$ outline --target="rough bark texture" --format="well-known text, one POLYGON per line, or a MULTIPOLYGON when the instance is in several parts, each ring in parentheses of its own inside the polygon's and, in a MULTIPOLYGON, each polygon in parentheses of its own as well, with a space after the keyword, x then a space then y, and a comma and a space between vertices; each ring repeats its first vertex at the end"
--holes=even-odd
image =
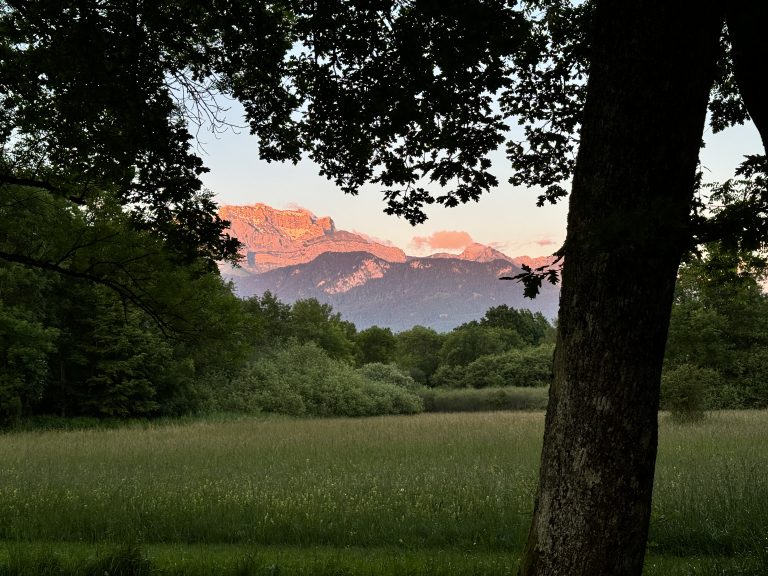
POLYGON ((553 386, 550 391, 538 495, 521 575, 641 575, 650 514, 657 441, 657 419, 660 375, 677 267, 690 233, 687 226, 698 155, 723 19, 716 0, 691 1, 609 1, 598 2, 593 31, 593 51, 579 155, 571 193, 553 386))

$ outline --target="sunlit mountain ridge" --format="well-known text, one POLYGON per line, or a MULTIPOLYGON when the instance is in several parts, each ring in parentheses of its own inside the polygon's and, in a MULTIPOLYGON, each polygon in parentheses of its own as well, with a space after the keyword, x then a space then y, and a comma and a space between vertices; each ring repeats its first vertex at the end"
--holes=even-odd
POLYGON ((230 230, 243 244, 243 259, 240 269, 224 268, 221 273, 234 281, 238 293, 244 297, 269 291, 286 303, 305 298, 314 298, 332 305, 344 318, 353 322, 361 329, 373 325, 402 330, 418 324, 445 331, 482 316, 489 307, 502 304, 541 312, 550 319, 556 317, 559 289, 547 283, 536 299, 525 299, 520 283, 498 281, 500 276, 514 276, 522 271, 519 265, 550 262, 551 258, 510 257, 494 248, 476 243, 469 244, 459 254, 439 253, 424 257, 408 256, 399 248, 375 241, 363 234, 337 230, 331 217, 318 218, 306 209, 278 210, 262 204, 249 206, 221 206, 220 215, 231 222, 230 230))

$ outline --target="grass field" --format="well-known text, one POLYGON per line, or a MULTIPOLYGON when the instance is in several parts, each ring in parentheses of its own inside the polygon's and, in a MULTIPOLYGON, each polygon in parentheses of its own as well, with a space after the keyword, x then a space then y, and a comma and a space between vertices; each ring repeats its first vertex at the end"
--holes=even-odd
MULTIPOLYGON (((0 574, 259 574, 514 574, 530 519, 543 424, 542 413, 494 412, 328 420, 236 419, 79 431, 10 433, 0 437, 0 574)), ((647 574, 768 574, 768 412, 723 412, 712 414, 700 425, 677 425, 663 416, 647 574)))

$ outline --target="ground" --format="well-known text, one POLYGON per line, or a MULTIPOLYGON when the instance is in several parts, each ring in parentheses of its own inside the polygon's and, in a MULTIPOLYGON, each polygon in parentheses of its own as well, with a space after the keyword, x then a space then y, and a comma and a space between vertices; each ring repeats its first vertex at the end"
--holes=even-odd
MULTIPOLYGON (((0 436, 0 574, 40 574, 44 565, 49 574, 92 574, 95 564, 135 558, 131 573, 196 574, 515 574, 532 510, 543 424, 543 413, 493 412, 354 419, 220 418, 157 423, 96 430, 6 433, 0 436)), ((768 567, 768 411, 711 413, 701 424, 677 424, 663 414, 646 574, 763 574, 768 567)))

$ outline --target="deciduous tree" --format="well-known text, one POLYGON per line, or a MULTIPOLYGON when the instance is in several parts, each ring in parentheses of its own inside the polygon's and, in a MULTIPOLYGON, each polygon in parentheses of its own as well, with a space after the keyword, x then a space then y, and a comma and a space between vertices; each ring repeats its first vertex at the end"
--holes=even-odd
MULTIPOLYGON (((172 82, 199 95, 207 79, 243 102, 251 130, 258 135, 263 159, 297 161, 305 151, 344 190, 353 194, 370 181, 382 187, 389 212, 419 223, 425 219, 424 206, 437 202, 450 207, 474 199, 497 184, 488 155, 507 139, 506 117, 523 122, 525 139, 506 143, 516 183, 542 187, 541 203, 561 198, 572 175, 557 342, 537 501, 522 575, 639 574, 642 569, 653 482, 660 372, 677 268, 682 255, 698 241, 729 238, 735 242, 765 241, 767 195, 762 187, 739 210, 710 221, 694 200, 697 160, 708 104, 717 130, 750 116, 768 145, 768 100, 763 96, 764 64, 768 48, 766 4, 763 0, 662 0, 594 1, 532 0, 518 4, 504 0, 348 0, 264 2, 210 0, 194 4, 75 1, 42 1, 2 3, 0 57, 4 185, 26 183, 79 200, 93 190, 118 186, 117 197, 134 211, 135 223, 196 254, 227 255, 232 249, 208 199, 197 194, 202 163, 190 150, 183 106, 174 105, 172 82)), ((765 171, 765 158, 752 157, 744 169, 765 171)))
POLYGON ((439 364, 439 353, 443 343, 444 336, 429 328, 421 326, 415 326, 408 330, 396 334, 396 363, 403 368, 418 382, 425 385, 431 385, 431 380, 439 364))
POLYGON ((396 341, 394 336, 389 328, 383 328, 376 326, 362 330, 355 335, 355 342, 358 348, 357 355, 358 364, 362 365, 370 363, 378 363, 387 364, 393 361, 395 353, 396 341))
POLYGON ((527 344, 537 345, 554 334, 551 324, 547 320, 539 311, 535 313, 524 309, 518 310, 503 304, 488 309, 479 324, 495 327, 511 329, 517 332, 527 344))

